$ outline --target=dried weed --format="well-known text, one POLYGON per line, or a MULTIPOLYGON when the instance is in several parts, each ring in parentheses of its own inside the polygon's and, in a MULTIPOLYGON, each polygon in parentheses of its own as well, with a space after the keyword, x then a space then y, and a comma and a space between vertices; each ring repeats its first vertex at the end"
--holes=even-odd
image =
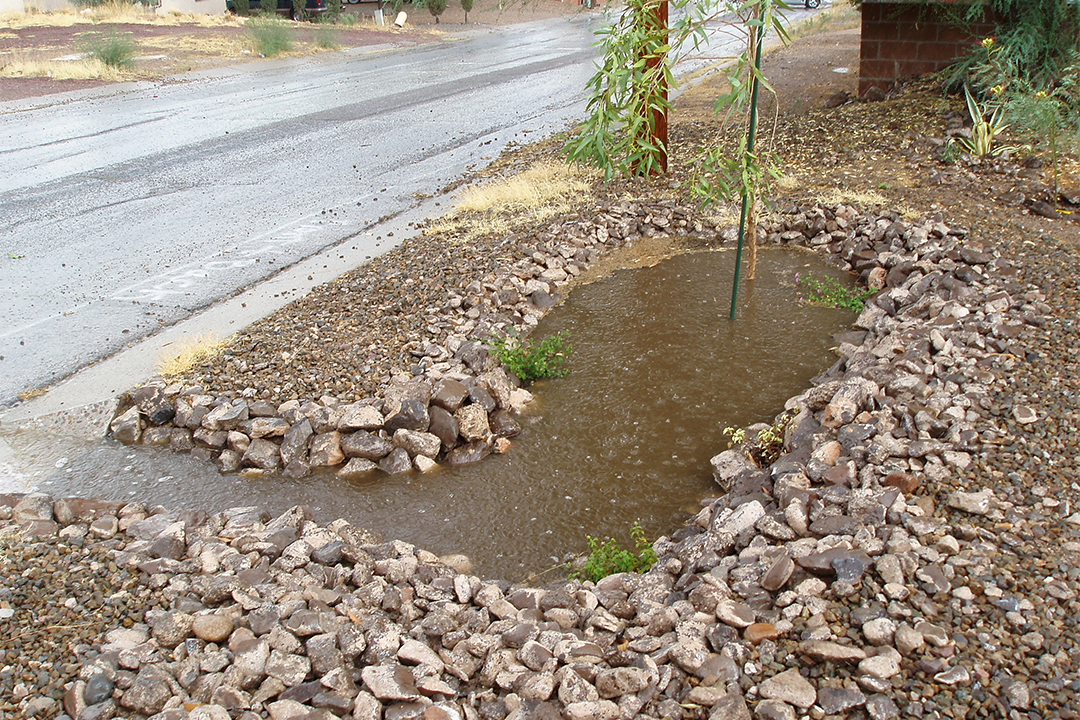
POLYGON ((173 345, 172 349, 168 346, 162 350, 162 354, 155 367, 156 373, 166 378, 184 375, 197 365, 217 356, 225 342, 210 334, 203 334, 192 338, 186 338, 173 345))

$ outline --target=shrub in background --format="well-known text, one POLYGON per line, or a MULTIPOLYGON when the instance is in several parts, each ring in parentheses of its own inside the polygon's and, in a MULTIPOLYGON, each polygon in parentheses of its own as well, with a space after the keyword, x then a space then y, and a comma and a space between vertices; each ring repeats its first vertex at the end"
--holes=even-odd
POLYGON ((80 50, 109 67, 124 70, 133 69, 138 48, 130 33, 118 33, 114 30, 105 36, 95 32, 84 34, 79 43, 80 50))
MULTIPOLYGON (((246 24, 246 29, 254 51, 263 57, 272 57, 289 51, 292 47, 292 34, 290 26, 275 15, 262 13, 250 18, 246 24)), ((268 5, 276 0, 267 0, 268 5)))

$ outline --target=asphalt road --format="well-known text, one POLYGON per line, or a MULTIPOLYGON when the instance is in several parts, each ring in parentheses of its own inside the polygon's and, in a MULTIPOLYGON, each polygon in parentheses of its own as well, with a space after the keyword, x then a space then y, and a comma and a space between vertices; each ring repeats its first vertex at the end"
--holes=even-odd
MULTIPOLYGON (((213 73, 184 83, 122 86, 113 91, 0 114, 0 285, 7 301, 0 317, 0 407, 14 403, 19 393, 50 384, 287 267, 343 241, 366 258, 384 252, 402 239, 379 236, 379 219, 409 210, 467 170, 496 156, 510 142, 526 142, 562 128, 584 113, 584 85, 593 70, 593 31, 601 19, 594 15, 498 28, 440 44, 370 53, 262 63, 213 73)), ((712 47, 708 56, 724 55, 725 48, 712 47)))

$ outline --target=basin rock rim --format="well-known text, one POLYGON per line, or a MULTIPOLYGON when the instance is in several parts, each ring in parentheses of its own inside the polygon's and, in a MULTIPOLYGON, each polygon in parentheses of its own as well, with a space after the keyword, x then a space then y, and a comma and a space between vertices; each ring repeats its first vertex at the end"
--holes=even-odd
MULTIPOLYGON (((504 262, 495 272, 463 281, 438 310, 425 310, 426 335, 411 342, 410 372, 393 376, 377 395, 350 404, 330 395, 275 404, 251 387, 210 396, 199 386, 155 378, 121 397, 108 432, 122 443, 166 446, 215 463, 222 472, 282 472, 291 477, 303 477, 318 467, 335 467, 344 476, 429 471, 439 462, 461 464, 479 461, 491 454, 506 452, 520 428, 519 417, 533 397, 516 377, 506 372, 484 342, 490 337, 508 335, 527 337, 546 313, 559 302, 571 283, 603 256, 643 238, 681 236, 704 245, 723 241, 724 232, 696 209, 673 202, 655 203, 625 202, 599 207, 589 219, 558 220, 529 238, 512 235, 506 238, 532 250, 516 262, 504 262)), ((502 255, 515 255, 504 242, 497 251, 502 255)))
MULTIPOLYGON (((938 218, 915 224, 840 207, 794 210, 765 228, 767 242, 810 245, 880 289, 838 347, 839 360, 786 407, 796 412, 779 459, 767 468, 755 468, 737 448, 712 461, 723 495, 708 502, 689 524, 653 544, 659 560, 646 572, 533 587, 483 580, 403 541, 383 542, 342 519, 320 527, 302 506, 274 518, 254 507, 214 514, 42 495, 0 496, 0 517, 23 542, 64 544, 75 552, 100 552, 141 579, 124 590, 149 609, 127 627, 106 632, 79 649, 78 670, 59 703, 76 720, 126 715, 168 720, 391 718, 680 718, 688 707, 709 718, 858 716, 884 719, 954 708, 1065 709, 1030 679, 1032 663, 967 639, 973 616, 1005 621, 1020 631, 1032 628, 1036 608, 1029 599, 1010 595, 1007 579, 965 570, 992 567, 1002 548, 994 528, 1012 504, 989 487, 973 493, 964 474, 977 456, 991 454, 1009 430, 989 398, 1020 357, 1025 328, 1041 324, 1049 310, 1036 286, 1024 287, 1017 268, 938 218)), ((1039 649, 1048 641, 1036 631, 1022 636, 1024 647, 1039 649)), ((1054 599, 1075 597, 1064 583, 1052 583, 1054 599)))

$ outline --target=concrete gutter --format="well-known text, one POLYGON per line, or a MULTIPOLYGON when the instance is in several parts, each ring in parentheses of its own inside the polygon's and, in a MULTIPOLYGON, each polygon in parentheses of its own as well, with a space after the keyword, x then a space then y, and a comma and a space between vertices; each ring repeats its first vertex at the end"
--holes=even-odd
MULTIPOLYGON (((313 289, 369 262, 369 251, 353 249, 349 242, 355 234, 228 299, 213 304, 180 322, 165 328, 119 352, 82 369, 52 387, 44 394, 0 412, 0 428, 30 426, 77 437, 103 438, 116 408, 116 398, 153 376, 158 361, 184 340, 207 335, 223 339, 309 293, 313 289)), ((410 209, 365 228, 361 233, 383 235, 382 253, 388 251, 417 234, 416 225, 427 218, 440 216, 446 209, 444 197, 425 199, 410 209)))

